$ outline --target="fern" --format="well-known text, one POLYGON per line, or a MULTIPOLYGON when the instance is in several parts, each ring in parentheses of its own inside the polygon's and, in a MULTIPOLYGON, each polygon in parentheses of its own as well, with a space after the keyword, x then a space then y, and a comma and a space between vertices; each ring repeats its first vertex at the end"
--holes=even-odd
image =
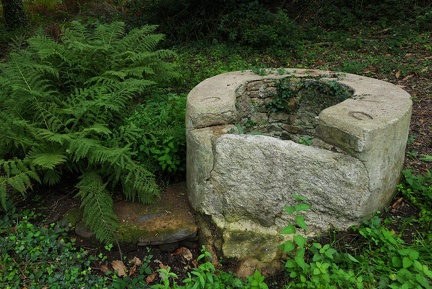
POLYGON ((117 219, 113 207, 113 201, 108 191, 107 190, 102 178, 97 172, 86 172, 81 178, 80 182, 76 185, 79 190, 77 196, 82 199, 81 208, 83 208, 83 217, 87 226, 93 231, 100 241, 107 243, 112 243, 114 239, 114 235, 113 234, 117 227, 117 219))
POLYGON ((127 33, 123 23, 117 22, 88 29, 82 23, 74 22, 66 29, 58 42, 44 35, 35 36, 28 40, 28 47, 24 50, 12 52, 7 60, 0 64, 0 122, 4 124, 0 128, 0 198, 2 206, 6 208, 6 199, 16 192, 24 195, 34 181, 49 185, 58 184, 65 174, 80 174, 80 180, 77 184, 78 192, 77 196, 81 198, 86 224, 95 231, 97 239, 108 242, 112 240, 112 235, 116 228, 111 194, 121 188, 128 199, 150 203, 159 192, 153 175, 148 169, 135 161, 132 142, 137 139, 137 129, 124 123, 132 113, 139 97, 144 97, 153 87, 176 77, 175 66, 170 62, 176 55, 168 50, 156 50, 164 35, 154 34, 156 26, 145 26, 127 33))
POLYGON ((19 192, 23 195, 25 195, 27 190, 32 187, 32 179, 36 181, 40 182, 39 176, 32 166, 28 163, 27 159, 22 160, 14 158, 8 161, 0 160, 0 171, 3 173, 0 176, 0 195, 2 207, 6 210, 6 194, 9 187, 19 192))

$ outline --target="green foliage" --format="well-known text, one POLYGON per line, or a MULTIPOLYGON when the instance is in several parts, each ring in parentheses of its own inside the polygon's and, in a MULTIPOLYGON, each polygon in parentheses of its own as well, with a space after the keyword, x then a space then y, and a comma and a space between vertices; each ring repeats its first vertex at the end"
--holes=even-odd
POLYGON ((268 289, 268 287, 266 283, 264 281, 265 277, 261 275, 261 273, 257 270, 256 269, 253 275, 248 277, 247 279, 250 285, 250 289, 268 289))
POLYGON ((360 262, 364 268, 370 267, 367 269, 376 276, 379 276, 377 281, 379 288, 432 288, 431 284, 432 280, 432 272, 426 264, 425 260, 430 257, 430 253, 427 248, 406 245, 402 239, 401 239, 392 232, 381 226, 381 219, 376 216, 366 223, 367 226, 359 228, 360 234, 370 241, 367 253, 374 256, 374 259, 369 256, 361 256, 360 262))
POLYGON ((260 48, 272 46, 286 49, 295 46, 300 32, 295 22, 288 17, 282 10, 270 11, 266 5, 265 1, 235 1, 231 0, 225 1, 206 1, 184 0, 179 1, 167 0, 150 1, 146 0, 134 0, 127 4, 129 11, 127 16, 128 22, 132 27, 137 27, 145 23, 157 23, 168 38, 177 42, 184 42, 192 40, 206 41, 208 43, 228 42, 260 48))
POLYGON ((301 136, 299 139, 299 143, 302 144, 309 146, 310 146, 314 143, 313 142, 308 136, 301 136))
POLYGON ((183 285, 178 285, 175 281, 178 277, 175 273, 171 272, 170 268, 166 269, 159 269, 158 271, 161 276, 162 282, 159 284, 154 285, 150 288, 157 289, 168 289, 172 288, 191 289, 268 289, 268 288, 264 281, 264 277, 257 271, 251 276, 244 281, 241 279, 233 277, 232 274, 217 270, 211 262, 210 263, 212 257, 210 253, 206 251, 204 245, 201 250, 202 254, 197 259, 197 261, 207 260, 198 266, 199 267, 193 269, 191 273, 188 273, 188 278, 183 280, 183 285))
POLYGON ((271 96, 273 100, 266 104, 266 108, 267 108, 275 112, 280 111, 288 112, 292 112, 298 109, 299 105, 300 99, 297 99, 297 95, 299 91, 299 87, 293 85, 290 78, 284 78, 276 81, 276 93, 271 96))
POLYGON ((296 47, 299 38, 300 31, 294 21, 290 19, 284 11, 278 10, 274 13, 268 10, 268 8, 258 1, 252 1, 245 3, 240 3, 237 8, 226 14, 221 17, 218 27, 223 38, 231 42, 238 43, 256 48, 263 48, 270 47, 288 49, 296 47))
POLYGON ((185 117, 186 95, 179 95, 160 90, 153 93, 144 104, 139 105, 131 116, 127 120, 128 124, 133 125, 136 129, 137 136, 131 148, 139 153, 134 157, 137 161, 146 165, 153 173, 163 172, 167 172, 171 174, 184 170, 186 150, 185 127, 185 117))
POLYGON ((276 82, 276 92, 270 96, 272 100, 266 104, 266 108, 274 112, 295 112, 299 108, 301 103, 305 101, 311 101, 315 102, 319 101, 322 109, 338 103, 350 97, 349 89, 335 81, 320 81, 320 77, 306 77, 299 79, 291 77, 282 78, 276 82), (326 98, 316 98, 316 92, 322 95, 327 95, 326 98), (307 93, 312 90, 313 92, 311 96, 307 93))
POLYGON ((86 251, 76 249, 73 243, 64 240, 67 236, 66 228, 53 224, 41 227, 35 224, 35 219, 42 217, 28 211, 18 213, 13 209, 0 218, 0 225, 3 229, 0 240, 0 282, 3 288, 55 288, 103 288, 104 281, 102 277, 92 274, 91 263, 95 258, 88 255, 86 251))
POLYGON ((285 288, 432 288, 429 284, 432 280, 432 272, 426 264, 432 255, 428 248, 406 245, 403 240, 381 225, 381 219, 376 216, 362 226, 358 230, 361 236, 365 237, 365 242, 369 247, 363 248, 361 254, 354 256, 347 252, 339 252, 328 244, 323 245, 314 241, 311 245, 304 236, 307 228, 304 218, 299 212, 309 209, 309 205, 304 203, 304 197, 293 196, 302 203, 289 207, 284 207, 287 212, 295 215, 295 224, 290 224, 282 230, 280 234, 288 234, 293 236, 292 240, 288 240, 281 248, 289 255, 285 266, 291 279, 285 288), (297 233, 298 229, 303 230, 302 234, 297 233))
POLYGON ((411 170, 403 170, 402 172, 404 181, 398 186, 399 193, 400 191, 404 197, 420 209, 419 217, 417 221, 425 228, 429 230, 432 229, 432 213, 431 209, 432 205, 432 174, 429 170, 423 175, 419 174, 415 175, 411 170))
POLYGON ((153 256, 149 255, 142 260, 142 264, 139 270, 139 275, 134 277, 128 276, 118 277, 116 273, 108 271, 104 274, 112 278, 112 282, 109 287, 110 288, 118 289, 137 288, 143 289, 146 288, 153 288, 147 284, 146 279, 152 272, 150 266, 153 256))
POLYGON ((352 1, 334 0, 326 1, 326 5, 320 5, 321 2, 314 0, 302 2, 303 7, 298 11, 302 11, 304 16, 312 18, 315 24, 325 25, 325 27, 334 29, 343 28, 350 28, 354 26, 374 22, 383 27, 387 27, 395 23, 405 22, 403 25, 422 30, 430 28, 430 22, 425 22, 430 18, 430 14, 432 7, 430 1, 417 1, 413 2, 408 0, 394 0, 372 1, 373 0, 364 1, 356 0, 352 1))
POLYGON ((0 130, 0 197, 4 208, 7 195, 16 191, 23 193, 31 187, 31 182, 36 181, 51 185, 58 183, 64 175, 77 174, 81 177, 77 186, 84 210, 85 221, 101 241, 111 242, 116 225, 110 192, 120 184, 127 199, 149 202, 159 193, 153 174, 144 166, 134 159, 133 140, 137 132, 136 128, 125 121, 131 115, 139 97, 143 96, 157 84, 175 77, 174 66, 169 62, 174 56, 173 52, 166 50, 155 50, 157 44, 163 39, 163 35, 153 33, 156 26, 146 26, 126 33, 123 22, 115 22, 109 25, 101 25, 90 29, 77 22, 72 22, 70 28, 65 29, 58 42, 43 35, 38 35, 29 39, 27 48, 13 52, 5 62, 0 64, 0 120, 3 124, 0 130))

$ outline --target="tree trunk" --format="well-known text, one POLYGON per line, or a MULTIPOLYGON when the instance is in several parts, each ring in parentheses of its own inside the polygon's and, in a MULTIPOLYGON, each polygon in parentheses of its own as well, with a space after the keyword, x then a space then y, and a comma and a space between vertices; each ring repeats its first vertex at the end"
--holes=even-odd
POLYGON ((9 30, 12 30, 24 27, 28 24, 28 20, 25 12, 22 0, 1 0, 1 1, 3 8, 3 14, 5 23, 5 27, 9 30))

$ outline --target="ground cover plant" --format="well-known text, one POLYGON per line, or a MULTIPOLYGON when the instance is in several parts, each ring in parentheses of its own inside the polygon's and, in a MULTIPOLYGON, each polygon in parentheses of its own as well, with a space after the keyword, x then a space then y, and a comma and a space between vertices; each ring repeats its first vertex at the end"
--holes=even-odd
MULTIPOLYGON (((6 172, 21 168, 18 159, 29 168, 26 158, 32 162, 37 176, 24 183, 24 190, 31 184, 38 192, 28 193, 35 203, 20 202, 14 210, 13 201, 21 196, 4 199, 10 211, 1 213, 0 275, 3 283, 10 288, 164 288, 318 288, 430 288, 432 256, 431 211, 432 205, 431 188, 432 68, 431 6, 425 1, 417 1, 414 7, 410 1, 353 1, 349 4, 329 0, 325 6, 319 1, 310 0, 296 10, 284 10, 295 22, 280 18, 281 26, 272 28, 275 35, 289 25, 293 25, 289 42, 270 44, 267 34, 252 34, 255 28, 259 30, 278 18, 266 13, 259 25, 254 27, 254 14, 240 22, 247 34, 226 28, 235 25, 236 15, 247 15, 246 11, 232 10, 234 14, 224 16, 227 26, 202 26, 203 30, 191 30, 187 23, 174 31, 174 40, 182 39, 181 33, 199 42, 171 42, 170 48, 180 56, 175 60, 181 77, 170 81, 161 90, 148 86, 137 94, 147 95, 143 99, 134 95, 120 111, 125 117, 109 126, 109 102, 99 101, 100 112, 87 122, 75 115, 89 103, 91 99, 70 101, 67 94, 81 96, 73 88, 84 81, 78 78, 64 79, 75 70, 70 69, 58 76, 45 67, 24 66, 23 73, 38 72, 47 82, 32 81, 42 88, 48 84, 55 87, 69 83, 70 92, 62 90, 46 95, 46 102, 24 102, 33 96, 9 99, 8 90, 0 90, 1 100, 22 108, 14 110, 1 110, 3 123, 13 125, 13 133, 22 136, 34 127, 25 122, 30 117, 39 124, 37 133, 29 134, 18 147, 4 143, 4 126, 0 140, 2 157, 7 156, 16 162, 2 162, 2 181, 7 179, 6 172), (144 248, 131 252, 124 250, 121 260, 126 269, 126 276, 118 274, 119 255, 114 246, 96 247, 77 237, 68 225, 52 221, 32 211, 40 207, 49 194, 45 189, 40 190, 35 179, 43 180, 50 164, 59 169, 59 174, 70 176, 69 171, 84 173, 84 168, 98 168, 86 154, 78 159, 76 151, 64 148, 74 138, 92 138, 100 147, 120 149, 130 161, 145 167, 150 178, 181 173, 184 166, 184 142, 181 124, 186 93, 205 78, 228 71, 250 69, 258 72, 264 68, 281 67, 314 68, 360 74, 391 82, 408 91, 413 96, 413 113, 405 167, 397 195, 390 206, 361 226, 342 232, 333 229, 314 241, 296 237, 294 243, 283 245, 289 256, 279 274, 265 278, 258 272, 247 280, 238 279, 225 271, 235 271, 235 264, 223 259, 218 267, 208 262, 208 254, 198 248, 189 248, 192 256, 176 252, 164 253, 157 248, 144 248), (70 103, 71 107, 55 114, 65 122, 70 119, 79 119, 79 125, 64 126, 63 135, 72 134, 71 140, 63 139, 63 145, 51 138, 61 133, 52 129, 56 122, 40 113, 38 118, 30 115, 43 109, 52 116, 51 94, 62 96, 57 101, 70 103), (37 157, 39 147, 56 156, 70 154, 74 165, 68 168, 62 158, 43 160, 37 157), (30 150, 36 142, 38 146, 30 150)), ((97 21, 88 21, 89 34, 105 20, 122 14, 114 6, 97 21)), ((50 22, 45 29, 55 40, 65 30, 56 22, 50 22)), ((281 233, 295 234, 307 225, 299 217, 294 231, 291 227, 281 233)), ((26 37, 6 36, 23 48, 27 47, 26 37)), ((259 7, 269 7, 261 0, 259 4, 242 3, 243 7, 252 6, 259 15, 259 7)), ((282 1, 274 6, 289 8, 298 1, 282 1)), ((81 20, 98 13, 82 10, 81 20)), ((6 196, 11 196, 12 184, 21 187, 12 181, 6 187, 6 196)), ((289 211, 300 216, 304 205, 289 211)), ((85 43, 79 47, 88 53, 91 44, 85 43)), ((168 7, 177 7, 168 1, 156 1, 168 7)), ((41 210, 44 214, 51 213, 53 205, 41 210)), ((27 86, 14 86, 21 93, 27 86)), ((33 17, 37 22, 42 23, 44 17, 33 17)), ((81 57, 93 66, 92 58, 81 57)), ((208 23, 220 23, 213 16, 208 23)), ((112 74, 112 80, 122 78, 117 74, 112 74)), ((84 76, 96 67, 81 72, 84 76)), ((72 185, 67 191, 77 193, 72 185)), ((133 28, 133 21, 124 20, 133 28)), ((166 22, 174 28, 176 22, 166 22)), ((7 48, 0 52, 6 57, 7 48)), ((63 107, 56 102, 54 108, 63 107)), ((299 204, 308 202, 300 198, 299 204)), ((23 63, 17 60, 16 67, 23 63)))

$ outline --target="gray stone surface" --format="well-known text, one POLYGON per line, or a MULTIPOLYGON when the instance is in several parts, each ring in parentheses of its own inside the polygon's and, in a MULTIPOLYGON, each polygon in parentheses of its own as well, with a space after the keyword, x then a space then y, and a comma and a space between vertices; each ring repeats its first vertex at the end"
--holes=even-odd
MULTIPOLYGON (((278 232, 294 217, 285 213, 284 206, 296 204, 292 194, 307 196, 311 209, 305 213, 309 227, 307 235, 317 234, 332 226, 344 229, 370 216, 373 212, 386 206, 395 193, 403 163, 412 106, 409 94, 392 84, 362 76, 322 71, 285 69, 289 73, 284 75, 272 74, 259 76, 249 71, 222 74, 203 81, 190 92, 187 103, 187 182, 189 199, 194 209, 211 219, 215 229, 214 246, 223 256, 271 264, 280 254, 276 246, 285 240, 278 232), (266 91, 274 89, 268 81, 285 77, 307 77, 321 75, 323 81, 330 80, 348 86, 353 97, 320 111, 312 128, 315 147, 263 135, 238 134, 238 121, 251 110, 244 106, 246 94, 266 100, 266 91)), ((276 114, 270 115, 262 108, 254 108, 255 116, 260 119, 270 118, 287 119, 284 115, 276 114)), ((294 136, 301 127, 291 132, 294 136)), ((291 124, 281 124, 287 127, 291 124)))
POLYGON ((307 197, 312 207, 311 211, 307 213, 309 224, 325 230, 330 223, 339 228, 344 228, 362 217, 369 209, 366 202, 371 197, 368 188, 368 175, 365 165, 359 160, 347 155, 264 136, 226 134, 216 139, 214 143, 214 151, 215 163, 211 175, 209 185, 218 202, 213 201, 209 206, 209 211, 214 212, 215 216, 222 217, 228 222, 235 222, 241 220, 249 220, 265 227, 277 225, 282 226, 286 224, 290 216, 285 214, 283 207, 294 202, 292 194, 302 195, 307 197))

